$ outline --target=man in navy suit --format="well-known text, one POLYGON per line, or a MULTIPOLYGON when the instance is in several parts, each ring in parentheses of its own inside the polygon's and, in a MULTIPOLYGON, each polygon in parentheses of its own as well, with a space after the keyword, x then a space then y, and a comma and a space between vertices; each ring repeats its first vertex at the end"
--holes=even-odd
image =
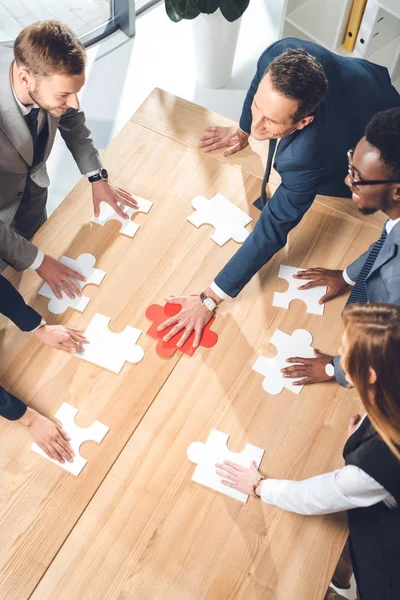
POLYGON ((295 227, 312 204, 317 193, 338 196, 351 197, 350 192, 344 182, 347 171, 347 151, 358 143, 368 122, 376 112, 400 105, 400 96, 391 84, 387 69, 364 60, 339 56, 313 43, 291 38, 273 43, 261 56, 257 65, 257 70, 246 97, 238 128, 210 127, 199 145, 205 152, 226 146, 226 155, 246 147, 250 133, 257 140, 270 140, 270 150, 260 198, 255 203, 263 210, 253 232, 201 296, 170 298, 170 302, 181 303, 182 311, 161 325, 159 330, 175 325, 165 337, 166 341, 183 329, 180 345, 195 331, 194 347, 199 344, 201 332, 223 300, 236 297, 248 282, 286 243, 288 233, 295 227), (276 147, 274 167, 280 175, 282 182, 270 200, 266 200, 265 191, 276 147))
MULTIPOLYGON (((15 323, 21 330, 32 334, 50 347, 70 353, 82 352, 81 344, 88 342, 80 331, 61 325, 48 326, 39 313, 24 302, 23 298, 7 279, 0 275, 0 314, 3 314, 15 323)), ((66 461, 73 462, 73 452, 68 443, 69 438, 55 423, 27 405, 0 385, 0 416, 12 421, 15 421, 27 427, 33 439, 46 454, 62 463, 66 461)))
MULTIPOLYGON (((346 178, 346 183, 351 191, 353 200, 361 213, 368 215, 381 210, 388 218, 383 228, 380 238, 344 270, 333 270, 317 267, 296 274, 298 279, 307 279, 312 281, 303 285, 300 289, 308 289, 321 285, 327 286, 327 292, 320 300, 321 304, 347 291, 351 285, 352 290, 346 303, 383 303, 400 305, 400 107, 376 114, 368 124, 364 136, 353 150, 349 152, 349 172, 346 178)), ((291 357, 288 361, 296 364, 282 369, 283 375, 290 378, 301 377, 294 385, 305 385, 324 381, 335 380, 342 386, 349 387, 338 355, 334 357, 315 350, 316 358, 291 357)))

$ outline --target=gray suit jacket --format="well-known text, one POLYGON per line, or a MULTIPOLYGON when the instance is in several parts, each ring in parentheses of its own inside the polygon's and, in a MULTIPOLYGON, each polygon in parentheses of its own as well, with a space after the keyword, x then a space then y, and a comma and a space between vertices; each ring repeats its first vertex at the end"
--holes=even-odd
POLYGON ((49 182, 46 167, 46 162, 53 146, 56 133, 58 128, 82 173, 98 170, 101 166, 99 156, 90 137, 90 132, 85 124, 85 117, 83 111, 71 109, 59 119, 46 112, 49 135, 44 153, 38 164, 33 164, 33 146, 31 134, 16 102, 13 94, 10 77, 10 69, 14 57, 12 49, 0 45, 0 256, 17 270, 24 270, 32 264, 37 254, 37 248, 12 230, 10 226, 19 207, 29 168, 31 178, 39 187, 48 188, 49 182))
MULTIPOLYGON (((400 221, 392 229, 388 235, 372 269, 366 280, 366 285, 368 300, 369 303, 383 303, 400 305, 400 221)), ((346 269, 347 274, 352 281, 356 281, 369 252, 371 247, 351 264, 346 269)), ((338 383, 343 386, 348 387, 349 385, 340 364, 340 357, 335 357, 334 361, 335 371, 335 377, 338 383)))

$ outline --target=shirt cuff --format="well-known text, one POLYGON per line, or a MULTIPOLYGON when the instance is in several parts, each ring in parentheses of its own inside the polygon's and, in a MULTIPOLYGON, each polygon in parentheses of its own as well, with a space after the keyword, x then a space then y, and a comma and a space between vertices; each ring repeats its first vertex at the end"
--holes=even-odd
POLYGON ((84 176, 88 178, 92 176, 96 175, 100 173, 100 169, 97 169, 97 170, 89 172, 84 174, 84 176))
POLYGON ((350 279, 347 273, 347 269, 344 269, 342 273, 343 278, 348 285, 353 286, 355 285, 355 282, 350 279))
POLYGON ((214 281, 210 284, 210 288, 220 299, 225 300, 232 299, 232 297, 227 294, 217 286, 215 282, 214 281))
POLYGON ((38 248, 38 252, 35 259, 31 265, 30 264, 29 269, 33 270, 37 270, 41 265, 44 259, 44 253, 40 250, 38 248))

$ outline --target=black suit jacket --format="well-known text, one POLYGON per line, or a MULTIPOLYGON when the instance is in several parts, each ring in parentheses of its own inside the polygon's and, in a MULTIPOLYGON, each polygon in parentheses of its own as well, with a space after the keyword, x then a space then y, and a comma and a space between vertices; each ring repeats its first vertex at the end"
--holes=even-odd
MULTIPOLYGON (((31 331, 37 327, 41 321, 41 315, 31 307, 26 304, 23 298, 7 279, 0 275, 0 312, 10 319, 23 331, 31 331)), ((22 417, 27 408, 23 402, 0 386, 0 416, 10 420, 16 420, 22 417)))

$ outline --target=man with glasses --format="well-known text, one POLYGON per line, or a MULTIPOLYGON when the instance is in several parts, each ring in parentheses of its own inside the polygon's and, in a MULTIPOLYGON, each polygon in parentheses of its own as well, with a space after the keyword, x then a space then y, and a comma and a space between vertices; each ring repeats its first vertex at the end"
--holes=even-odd
MULTIPOLYGON (((309 289, 320 285, 327 286, 327 293, 319 300, 322 304, 347 291, 351 285, 352 290, 346 304, 359 303, 383 303, 400 304, 400 107, 377 113, 368 124, 364 135, 355 148, 348 152, 349 167, 345 182, 351 191, 353 200, 362 214, 369 215, 381 210, 389 217, 383 228, 380 238, 365 252, 344 270, 331 270, 318 267, 297 273, 296 278, 311 280, 299 289, 309 289)), ((301 363, 282 369, 285 377, 303 377, 295 385, 305 385, 322 381, 335 380, 341 385, 348 386, 340 365, 340 359, 316 351, 317 357, 313 359, 294 357, 287 362, 301 363)))
POLYGON ((270 140, 267 164, 261 188, 261 195, 255 203, 262 211, 252 233, 201 295, 169 298, 169 302, 181 303, 182 311, 159 326, 160 330, 173 326, 164 337, 165 342, 182 330, 178 347, 195 331, 193 346, 198 345, 204 327, 223 301, 235 298, 249 281, 286 243, 288 234, 300 221, 313 202, 316 194, 350 198, 349 190, 344 183, 347 150, 358 142, 368 122, 375 113, 400 105, 400 96, 391 84, 387 69, 364 60, 340 56, 314 43, 292 38, 277 41, 265 50, 258 61, 256 73, 246 97, 238 127, 210 127, 201 139, 199 147, 206 152, 225 147, 225 156, 231 155, 247 146, 249 135, 258 140, 270 140), (272 165, 280 175, 281 183, 271 198, 266 198, 266 187, 272 165))

